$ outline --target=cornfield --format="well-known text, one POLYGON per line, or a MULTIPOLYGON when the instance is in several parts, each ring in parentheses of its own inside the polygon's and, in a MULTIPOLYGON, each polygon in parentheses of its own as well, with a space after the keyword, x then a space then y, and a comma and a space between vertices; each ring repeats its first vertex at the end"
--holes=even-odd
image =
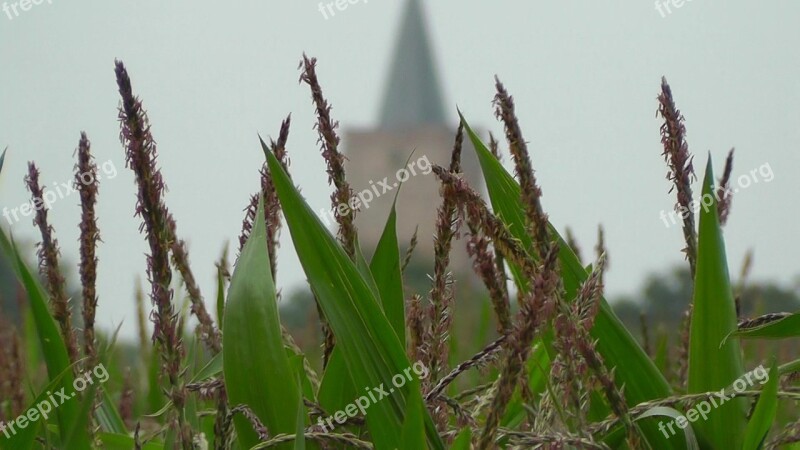
MULTIPOLYGON (((69 299, 59 264, 60 251, 45 208, 37 208, 35 222, 41 233, 37 271, 29 266, 12 238, 2 231, 0 246, 24 289, 18 324, 0 316, 0 449, 346 449, 491 449, 495 448, 602 449, 722 449, 799 448, 800 428, 796 407, 799 361, 755 361, 743 351, 743 340, 790 339, 800 334, 800 315, 788 313, 741 319, 729 274, 722 230, 732 201, 728 185, 734 156, 728 155, 721 179, 716 181, 710 155, 702 178, 703 209, 692 204, 693 158, 686 143, 684 121, 664 78, 654 105, 663 124, 660 138, 682 224, 686 257, 695 285, 675 358, 651 354, 618 319, 602 295, 607 250, 600 244, 594 262, 580 261, 573 240, 565 240, 549 222, 529 150, 510 94, 498 79, 493 106, 505 132, 505 147, 493 138, 486 144, 461 114, 449 164, 432 168, 441 186, 436 213, 435 257, 429 292, 412 292, 403 281, 407 260, 396 233, 397 211, 392 208, 371 261, 364 258, 353 214, 340 214, 337 205, 352 204, 354 193, 346 177, 337 126, 316 74, 316 60, 303 56, 300 80, 311 89, 322 156, 326 163, 336 230, 328 231, 290 178, 289 117, 280 126, 277 141, 254 140, 253 151, 263 151, 259 191, 241 203, 247 205, 236 263, 218 262, 216 299, 207 303, 190 268, 188 249, 163 198, 164 184, 147 114, 123 63, 116 61, 121 145, 136 181, 138 225, 149 246, 146 271, 151 307, 138 295, 140 342, 133 358, 115 353, 117 338, 95 330, 97 247, 101 234, 94 208, 101 199, 99 183, 81 183, 81 174, 98 172, 88 136, 82 132, 76 153, 75 188, 80 195, 80 298, 69 299), (448 346, 460 302, 448 267, 455 238, 465 235, 472 266, 488 292, 497 338, 479 344, 480 351, 459 362, 448 346), (321 333, 319 358, 301 349, 281 322, 276 285, 278 240, 284 222, 313 293, 321 333), (461 177, 461 155, 467 141, 475 151, 488 191, 488 202, 461 177), (513 161, 513 175, 500 163, 504 155, 513 161), (146 337, 148 315, 155 331, 146 337)), ((45 193, 34 162, 25 178, 34 203, 42 206, 45 193)))

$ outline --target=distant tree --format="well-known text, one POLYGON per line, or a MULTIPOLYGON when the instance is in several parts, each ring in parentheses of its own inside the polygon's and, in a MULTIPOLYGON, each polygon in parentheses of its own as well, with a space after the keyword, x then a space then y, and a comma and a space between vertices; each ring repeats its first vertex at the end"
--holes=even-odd
POLYGON ((19 316, 18 299, 21 292, 21 287, 9 263, 4 256, 0 255, 0 315, 9 318, 12 323, 19 323, 19 316))
MULTIPOLYGON (((19 323, 20 319, 19 302, 24 295, 24 290, 12 268, 11 262, 0 252, 0 316, 10 318, 12 323, 19 323)), ((81 302, 81 292, 77 284, 76 265, 72 260, 62 257, 60 262, 61 272, 65 277, 67 284, 67 292, 73 300, 70 304, 73 314, 73 322, 76 327, 82 327, 82 319, 80 314, 81 302)), ((26 260, 28 267, 36 272, 37 266, 36 261, 26 260)), ((23 242, 17 242, 18 248, 27 249, 30 244, 23 242)))
MULTIPOLYGON (((680 325, 683 320, 684 313, 692 299, 692 284, 688 268, 674 268, 666 274, 655 274, 648 277, 640 292, 632 297, 622 297, 611 301, 614 310, 628 328, 638 335, 641 328, 640 314, 644 312, 649 329, 655 329, 662 327, 669 330, 680 325)), ((787 288, 772 283, 756 284, 746 284, 740 295, 741 317, 746 318, 774 312, 792 312, 800 310, 800 297, 797 286, 787 288)))

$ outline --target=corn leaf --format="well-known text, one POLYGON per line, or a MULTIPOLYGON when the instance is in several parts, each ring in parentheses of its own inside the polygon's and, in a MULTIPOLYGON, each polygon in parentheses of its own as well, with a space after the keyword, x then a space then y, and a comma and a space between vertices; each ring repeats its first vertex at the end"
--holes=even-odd
MULTIPOLYGON (((296 422, 295 430, 296 438, 294 441, 294 450, 306 450, 305 439, 299 437, 304 436, 304 432, 306 424, 306 420, 305 407, 302 396, 298 396, 298 400, 296 422)), ((296 370, 296 383, 299 387, 303 384, 300 378, 300 373, 304 373, 302 361, 302 356, 298 356, 293 360, 296 370)))
POLYGON ((357 238, 356 237, 355 250, 355 263, 358 270, 370 289, 376 301, 380 299, 380 291, 367 262, 364 256, 357 238))
MULTIPOLYGON (((104 388, 100 391, 98 408, 94 411, 94 416, 101 430, 110 433, 125 434, 129 433, 113 401, 110 396, 107 388, 104 388)), ((122 324, 120 324, 114 332, 111 339, 103 348, 99 358, 106 366, 111 367, 110 361, 113 353, 122 324)))
MULTIPOLYGON (((297 408, 301 395, 295 380, 283 343, 278 312, 275 287, 270 274, 269 257, 267 251, 263 198, 261 197, 252 231, 241 253, 230 283, 224 314, 225 332, 223 336, 223 369, 230 405, 246 404, 257 415, 273 435, 283 433, 294 434, 296 426, 297 408)), ((257 444, 259 440, 250 423, 243 417, 237 416, 234 421, 241 448, 249 448, 257 444)), ((290 443, 278 448, 292 448, 290 443)))
MULTIPOLYGON (((71 366, 65 345, 59 330, 48 308, 45 291, 38 280, 23 261, 15 245, 6 235, 4 231, 0 230, 0 246, 12 265, 13 269, 25 288, 30 302, 30 311, 33 317, 50 380, 55 380, 59 375, 64 374, 54 388, 54 392, 63 389, 69 395, 73 388, 74 377, 69 369, 71 366)), ((69 432, 81 418, 78 404, 73 401, 66 401, 54 410, 58 420, 60 437, 62 441, 66 439, 69 432)), ((83 432, 76 434, 72 442, 73 448, 78 450, 89 449, 90 444, 87 429, 83 432)))
MULTIPOLYGON (((109 433, 99 433, 98 436, 103 445, 103 450, 129 450, 135 447, 135 443, 133 438, 125 434, 109 433)), ((156 442, 149 442, 142 445, 142 450, 164 450, 165 448, 164 444, 156 442)))
MULTIPOLYGON (((223 372, 223 353, 221 352, 216 355, 202 368, 194 375, 190 381, 190 383, 197 383, 213 377, 223 372)), ((150 418, 157 418, 162 416, 168 412, 172 408, 173 404, 171 400, 167 400, 165 405, 155 412, 144 416, 150 418)), ((120 433, 119 431, 107 430, 111 432, 120 433)))
MULTIPOLYGON (((90 420, 95 402, 97 387, 93 382, 83 393, 78 414, 77 419, 70 429, 66 434, 64 448, 68 449, 77 448, 83 440, 88 442, 88 431, 90 420)), ((75 401, 79 398, 75 396, 75 401)))
POLYGON ((106 432, 120 434, 127 434, 127 430, 121 417, 109 394, 107 389, 102 389, 102 399, 96 412, 95 413, 95 417, 100 427, 100 429, 106 432))
MULTIPOLYGON (((737 329, 737 316, 728 271, 724 242, 717 212, 717 202, 714 194, 712 162, 709 155, 702 191, 704 198, 712 198, 710 208, 700 208, 698 247, 690 337, 688 376, 688 392, 693 393, 716 391, 727 386, 744 373, 740 347, 737 340, 729 340, 720 346, 724 338, 737 329)), ((744 399, 734 398, 721 405, 710 414, 708 420, 695 423, 701 435, 715 448, 741 448, 742 434, 746 424, 744 399)))
POLYGON ((454 440, 450 450, 470 450, 471 446, 471 439, 472 437, 470 428, 466 427, 460 432, 454 440))
MULTIPOLYGON (((666 380, 607 304, 603 298, 591 335, 597 340, 597 349, 609 368, 625 368, 615 372, 615 381, 618 386, 624 386, 625 398, 630 406, 671 395, 671 390, 666 380)), ((461 115, 461 120, 477 154, 489 194, 493 211, 505 224, 509 231, 531 255, 531 239, 525 231, 525 219, 520 197, 520 187, 514 179, 501 165, 461 115)), ((551 224, 549 228, 552 236, 557 239, 560 245, 559 257, 561 264, 562 278, 567 300, 574 299, 582 283, 588 278, 588 274, 578 258, 551 224)), ((642 428, 650 444, 657 448, 682 448, 681 444, 668 441, 651 423, 644 423, 642 428)), ((509 261, 510 268, 518 289, 528 290, 528 281, 519 268, 509 261)), ((544 385, 530 386, 534 392, 542 392, 544 385)), ((545 341, 552 356, 551 345, 545 341)), ((601 412, 595 409, 593 416, 601 412)), ((593 402, 593 407, 600 406, 593 402)))
POLYGON ((783 318, 755 327, 735 331, 729 336, 734 337, 751 338, 774 339, 785 339, 800 336, 800 313, 794 313, 783 318))
POLYGON ((295 353, 291 348, 286 348, 287 355, 289 358, 294 377, 299 380, 299 384, 297 384, 300 389, 302 397, 306 398, 312 401, 316 401, 316 394, 314 391, 314 387, 311 382, 305 369, 305 355, 295 353))
POLYGON ((379 290, 381 302, 385 314, 401 343, 405 342, 405 315, 404 298, 399 246, 397 238, 396 227, 397 214, 396 209, 397 195, 396 195, 382 234, 370 263, 370 270, 379 290))
MULTIPOLYGON (((665 417, 672 420, 667 423, 674 424, 680 434, 681 428, 675 422, 682 416, 684 423, 686 420, 685 416, 679 411, 670 407, 658 406, 649 409, 638 416, 633 420, 638 422, 644 419, 650 419, 658 417, 665 417)), ((687 426, 681 430, 683 430, 687 450, 698 450, 701 448, 695 436, 691 426, 687 426)), ((670 425, 669 430, 673 432, 675 431, 670 425)), ((659 421, 660 425, 664 421, 659 421)), ((666 426, 663 430, 667 430, 666 426)), ((668 432, 664 431, 665 435, 668 432)), ((674 433, 669 435, 671 436, 675 434, 674 433)))
POLYGON ((160 348, 156 342, 147 356, 148 360, 147 370, 148 386, 147 398, 148 408, 151 411, 156 411, 162 409, 166 409, 170 404, 159 384, 160 361, 159 354, 160 348))
MULTIPOLYGON (((330 414, 340 410, 344 410, 345 406, 361 395, 360 392, 356 392, 340 347, 336 346, 334 348, 323 375, 318 393, 318 400, 323 409, 330 414)), ((327 418, 321 418, 322 421, 327 418)))
MULTIPOLYGON (((549 353, 541 341, 533 345, 534 346, 527 362, 528 378, 528 382, 529 386, 540 386, 544 389, 549 379, 549 370, 551 362, 549 353)), ((519 388, 516 388, 514 392, 501 422, 505 428, 516 428, 526 419, 527 413, 519 388)))
MULTIPOLYGON (((54 412, 52 409, 49 413, 45 412, 49 417, 45 417, 40 413, 40 420, 33 422, 29 422, 26 428, 21 429, 17 428, 12 429, 8 427, 8 423, 4 423, 7 427, 3 433, 0 433, 0 448, 11 450, 26 450, 34 448, 35 441, 42 424, 47 422, 54 412), (5 433, 11 435, 6 438, 5 433)), ((71 365, 51 380, 41 392, 37 396, 26 411, 33 409, 37 409, 37 405, 46 401, 52 392, 58 391, 63 384, 63 379, 67 376, 72 374, 72 366, 71 365)), ((42 407, 41 412, 44 408, 43 403, 42 407)))
POLYGON ((223 372, 223 353, 221 352, 211 358, 206 364, 206 365, 199 370, 197 372, 192 378, 191 383, 195 383, 206 380, 215 376, 223 372))
MULTIPOLYGON (((407 408, 402 433, 402 449, 412 449, 427 450, 425 435, 423 411, 425 410, 423 404, 421 395, 412 395, 407 404, 407 408)), ((419 390, 419 383, 414 381, 412 390, 419 390)))
MULTIPOLYGON (((328 231, 294 186, 278 161, 261 141, 295 248, 308 280, 333 331, 356 390, 390 387, 392 377, 410 367, 405 351, 367 282, 336 240, 328 231)), ((398 448, 401 444, 401 432, 410 395, 422 395, 407 385, 394 390, 387 398, 382 398, 371 404, 365 419, 377 450, 398 448)), ((443 445, 428 413, 423 411, 428 445, 435 449, 442 449, 443 445)))
POLYGON ((217 322, 220 328, 220 332, 222 332, 224 327, 224 322, 222 319, 224 314, 225 296, 225 276, 223 272, 223 268, 220 266, 217 270, 217 291, 216 306, 217 322))
POLYGON ((779 376, 775 359, 773 359, 769 372, 769 378, 762 389, 762 391, 751 418, 746 427, 744 435, 744 439, 743 450, 758 450, 762 447, 771 427, 775 421, 778 407, 778 399, 777 397, 779 376))

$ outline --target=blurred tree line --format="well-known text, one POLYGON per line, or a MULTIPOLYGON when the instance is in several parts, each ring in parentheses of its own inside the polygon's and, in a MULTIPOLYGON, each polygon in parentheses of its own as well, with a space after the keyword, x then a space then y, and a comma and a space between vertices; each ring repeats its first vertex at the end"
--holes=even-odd
MULTIPOLYGON (((658 331, 662 326, 664 330, 675 330, 680 326, 692 297, 692 284, 688 268, 675 268, 665 274, 655 274, 648 277, 639 293, 629 297, 623 297, 609 300, 615 312, 633 333, 641 338, 642 319, 649 330, 658 331)), ((739 318, 750 318, 773 312, 794 312, 800 310, 800 287, 796 281, 794 286, 786 287, 771 283, 746 283, 742 286, 734 283, 734 294, 740 306, 739 318)))
MULTIPOLYGON (((608 299, 617 315, 637 339, 642 339, 644 327, 653 335, 664 333, 677 335, 692 296, 691 283, 688 269, 676 268, 666 273, 654 274, 647 278, 639 292, 631 296, 608 299)), ((740 318, 749 318, 772 312, 794 312, 800 310, 800 278, 791 286, 783 286, 772 283, 748 283, 743 286, 735 286, 735 294, 741 306, 740 318)), ((318 337, 317 330, 309 325, 317 323, 313 297, 306 286, 282 295, 281 306, 281 320, 296 337, 302 348, 313 347, 318 337)), ((469 332, 465 334, 474 336, 475 326, 479 325, 484 339, 493 334, 491 312, 485 290, 463 285, 456 281, 456 323, 469 332)), ((14 324, 19 322, 19 301, 22 289, 8 263, 4 258, 0 256, 0 314, 14 324)), ((427 292, 429 281, 424 275, 412 273, 408 284, 413 292, 427 292)), ((74 320, 80 321, 80 311, 74 311, 74 320)), ((65 268, 67 275, 75 272, 69 268, 65 268)), ((69 289, 75 295, 81 295, 75 289, 69 289)), ((73 308, 79 308, 78 302, 73 302, 73 308)))
MULTIPOLYGON (((653 342, 661 335, 668 335, 670 347, 679 343, 685 313, 692 298, 692 284, 688 268, 674 268, 664 273, 653 274, 645 280, 639 292, 633 295, 607 299, 615 312, 635 337, 643 342, 645 329, 653 342)), ((740 304, 740 318, 750 318, 773 312, 791 312, 800 311, 800 281, 789 287, 771 283, 747 283, 738 285, 734 281, 734 293, 740 304)), ((281 319, 296 338, 301 346, 306 349, 313 345, 319 337, 311 325, 317 323, 313 294, 305 286, 285 294, 281 303, 281 319)), ((487 333, 490 339, 493 332, 493 319, 485 289, 459 289, 459 284, 456 280, 457 292, 455 310, 456 323, 462 326, 456 332, 475 337, 475 330, 481 330, 482 341, 485 345, 487 333)), ((406 280, 411 292, 426 293, 430 282, 424 274, 406 274, 415 281, 406 280)))
POLYGON ((4 257, 0 256, 0 316, 8 317, 13 322, 19 321, 19 310, 18 299, 20 295, 21 286, 16 277, 8 262, 4 257))

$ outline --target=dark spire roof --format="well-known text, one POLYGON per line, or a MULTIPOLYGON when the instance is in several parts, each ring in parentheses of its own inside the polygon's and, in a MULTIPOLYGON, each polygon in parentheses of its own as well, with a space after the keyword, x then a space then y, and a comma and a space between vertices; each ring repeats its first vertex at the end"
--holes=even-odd
POLYGON ((380 122, 381 128, 392 129, 446 123, 446 117, 443 106, 443 101, 428 35, 423 10, 419 0, 408 0, 395 49, 382 106, 380 122))

